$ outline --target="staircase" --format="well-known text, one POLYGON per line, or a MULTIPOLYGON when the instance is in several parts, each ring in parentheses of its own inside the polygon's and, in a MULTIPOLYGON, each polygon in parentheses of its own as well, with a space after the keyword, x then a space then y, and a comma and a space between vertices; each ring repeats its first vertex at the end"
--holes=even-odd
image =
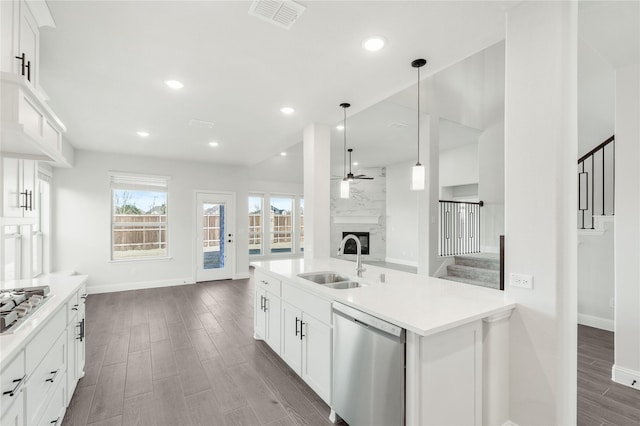
POLYGON ((496 253, 474 253, 472 254, 458 255, 454 256, 454 264, 447 266, 447 275, 440 278, 485 287, 496 289, 500 289, 500 256, 496 253))

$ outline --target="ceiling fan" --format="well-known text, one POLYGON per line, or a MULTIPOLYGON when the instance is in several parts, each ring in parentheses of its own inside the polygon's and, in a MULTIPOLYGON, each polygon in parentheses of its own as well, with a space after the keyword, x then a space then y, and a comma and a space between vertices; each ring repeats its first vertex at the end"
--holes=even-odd
POLYGON ((352 155, 353 149, 349 148, 347 151, 348 151, 349 159, 349 171, 344 178, 341 176, 335 176, 331 178, 334 179, 345 179, 349 181, 352 181, 357 179, 362 180, 372 180, 375 178, 362 174, 354 175, 352 172, 351 168, 352 162, 352 155))

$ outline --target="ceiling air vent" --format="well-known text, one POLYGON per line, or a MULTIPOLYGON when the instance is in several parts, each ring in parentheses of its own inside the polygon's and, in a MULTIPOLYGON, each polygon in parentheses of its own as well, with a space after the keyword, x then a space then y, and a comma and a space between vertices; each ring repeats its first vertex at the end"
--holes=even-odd
POLYGON ((249 10, 249 14, 257 17, 285 29, 290 29, 293 25, 306 9, 306 7, 291 0, 277 1, 279 0, 254 0, 249 10))

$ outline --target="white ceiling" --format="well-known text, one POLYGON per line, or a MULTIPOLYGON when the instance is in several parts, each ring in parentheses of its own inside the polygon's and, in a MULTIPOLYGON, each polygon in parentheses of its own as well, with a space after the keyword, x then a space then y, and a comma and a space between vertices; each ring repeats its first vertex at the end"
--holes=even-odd
POLYGON ((409 62, 420 56, 429 59, 422 76, 433 74, 503 39, 505 10, 515 2, 497 1, 302 1, 307 9, 291 30, 281 29, 248 14, 250 1, 49 1, 58 28, 42 30, 40 74, 42 86, 51 98, 51 105, 68 128, 67 139, 77 149, 147 155, 227 164, 252 165, 271 158, 282 150, 299 142, 305 125, 314 122, 333 124, 342 119, 339 103, 347 101, 353 105, 349 113, 354 114, 411 86, 417 77, 409 62), (389 43, 381 52, 371 53, 360 48, 361 40, 374 33, 386 37, 389 43), (163 81, 171 78, 183 81, 185 88, 175 93, 163 85, 163 81), (191 118, 216 123, 211 130, 187 126, 191 118), (283 116, 278 110, 288 104, 297 110, 292 116, 283 116), (142 140, 134 132, 144 129, 152 135, 142 140), (221 144, 215 149, 206 145, 212 139, 221 144))

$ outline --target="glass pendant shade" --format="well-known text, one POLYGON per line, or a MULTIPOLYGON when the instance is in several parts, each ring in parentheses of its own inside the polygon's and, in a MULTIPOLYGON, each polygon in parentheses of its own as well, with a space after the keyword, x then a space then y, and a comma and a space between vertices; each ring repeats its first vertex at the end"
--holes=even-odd
POLYGON ((425 186, 425 167, 418 163, 412 167, 412 173, 411 190, 416 191, 420 190, 424 190, 425 186))
POLYGON ((348 199, 349 197, 349 181, 345 179, 341 181, 340 186, 340 198, 344 199, 348 199))

